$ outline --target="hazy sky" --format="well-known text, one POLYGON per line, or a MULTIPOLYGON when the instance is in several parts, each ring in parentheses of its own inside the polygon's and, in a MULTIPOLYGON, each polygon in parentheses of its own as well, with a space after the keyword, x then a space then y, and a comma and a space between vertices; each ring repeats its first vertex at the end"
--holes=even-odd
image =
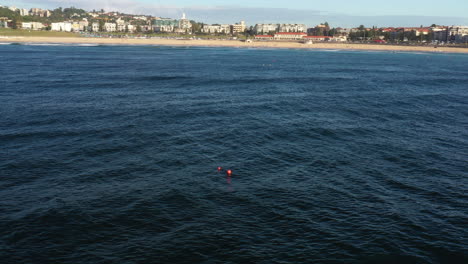
POLYGON ((153 0, 139 0, 146 3, 168 4, 180 6, 223 6, 234 5, 228 3, 235 3, 235 7, 263 7, 278 8, 305 9, 316 10, 354 15, 416 15, 439 16, 468 16, 468 0, 446 0, 442 1, 428 0, 285 0, 278 1, 272 0, 237 0, 232 2, 223 0, 201 0, 197 1, 191 0, 173 0, 169 1, 153 0))
POLYGON ((117 11, 166 17, 179 17, 182 12, 186 12, 188 18, 207 23, 232 23, 244 19, 248 24, 278 22, 285 23, 305 23, 311 26, 327 20, 332 26, 357 26, 361 24, 369 26, 414 26, 436 24, 463 24, 468 25, 468 0, 446 0, 442 1, 426 0, 322 0, 284 0, 280 1, 270 0, 258 0, 254 1, 244 0, 230 1, 211 0, 81 0, 0 0, 0 5, 13 5, 26 8, 35 7, 49 8, 74 6, 89 10, 103 8, 107 11, 117 11))

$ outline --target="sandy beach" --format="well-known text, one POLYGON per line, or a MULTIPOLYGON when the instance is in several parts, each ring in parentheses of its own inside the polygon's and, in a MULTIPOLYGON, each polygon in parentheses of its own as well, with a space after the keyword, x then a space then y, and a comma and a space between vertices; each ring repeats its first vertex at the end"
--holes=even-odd
POLYGON ((468 48, 441 47, 427 46, 407 46, 391 45, 369 44, 335 43, 321 43, 307 44, 292 42, 274 42, 254 41, 249 43, 236 40, 188 40, 166 39, 137 39, 115 38, 104 38, 62 37, 0 37, 0 42, 25 43, 39 43, 94 44, 125 45, 150 45, 173 46, 190 46, 213 47, 230 47, 263 48, 281 48, 304 49, 325 49, 350 50, 394 51, 419 52, 436 52, 459 53, 468 53, 468 48))

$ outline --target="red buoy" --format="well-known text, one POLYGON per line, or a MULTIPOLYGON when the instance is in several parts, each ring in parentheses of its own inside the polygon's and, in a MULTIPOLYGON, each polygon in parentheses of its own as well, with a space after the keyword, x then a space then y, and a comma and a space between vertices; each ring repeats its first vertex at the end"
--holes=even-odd
POLYGON ((226 171, 226 174, 229 176, 233 175, 232 174, 232 169, 231 171, 230 169, 226 171))
POLYGON ((218 166, 217 169, 219 171, 223 170, 222 169, 222 167, 218 166))

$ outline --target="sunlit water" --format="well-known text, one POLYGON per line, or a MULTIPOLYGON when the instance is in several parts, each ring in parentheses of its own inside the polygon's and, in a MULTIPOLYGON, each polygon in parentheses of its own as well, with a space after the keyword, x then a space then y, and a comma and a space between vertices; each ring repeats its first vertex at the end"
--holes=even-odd
POLYGON ((347 263, 351 262, 390 263, 467 263, 468 241, 468 55, 341 51, 159 47, 1 45, 0 55, 0 263, 347 263), (232 178, 216 170, 218 166, 233 170, 232 178))

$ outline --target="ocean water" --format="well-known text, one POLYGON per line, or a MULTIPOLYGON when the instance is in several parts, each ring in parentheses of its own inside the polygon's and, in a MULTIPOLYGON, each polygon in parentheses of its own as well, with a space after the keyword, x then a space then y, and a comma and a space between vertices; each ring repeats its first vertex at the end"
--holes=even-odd
POLYGON ((468 263, 468 56, 461 54, 440 54, 342 51, 132 46, 0 45, 0 263, 382 263, 468 263), (231 177, 217 170, 218 165, 234 171, 231 177))

